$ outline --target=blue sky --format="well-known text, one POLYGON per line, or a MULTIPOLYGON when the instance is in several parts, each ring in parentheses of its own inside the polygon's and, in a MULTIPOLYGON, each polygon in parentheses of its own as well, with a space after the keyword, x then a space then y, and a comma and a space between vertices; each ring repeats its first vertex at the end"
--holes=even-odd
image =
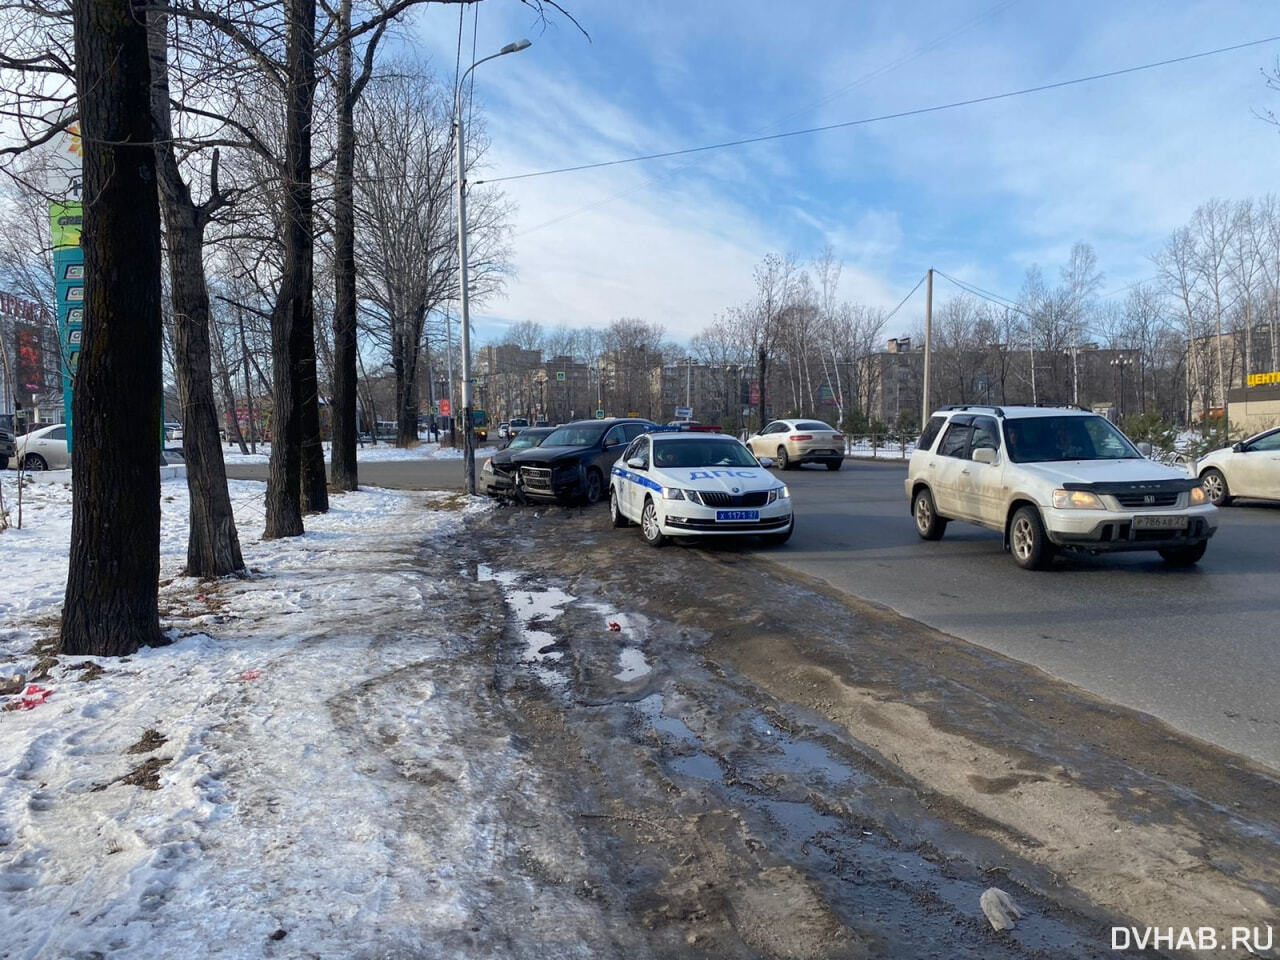
MULTIPOLYGON (((811 261, 829 243, 844 264, 842 298, 888 308, 896 305, 930 266, 1003 295, 1016 296, 1028 265, 1039 264, 1052 283, 1077 239, 1094 245, 1110 292, 1153 275, 1149 257, 1208 198, 1255 198, 1275 189, 1280 132, 1256 116, 1280 104, 1260 73, 1280 56, 1279 43, 997 102, 676 158, 502 182, 514 207, 514 268, 505 293, 472 311, 479 343, 500 339, 504 324, 531 319, 546 326, 602 326, 624 315, 662 324, 674 340, 685 339, 752 294, 752 267, 771 251, 811 261)), ((481 178, 491 179, 878 116, 1086 76, 1280 35, 1280 9, 1270 2, 1048 2, 1044 0, 956 0, 952 2, 652 0, 640 5, 603 0, 562 0, 591 38, 551 11, 546 25, 517 0, 488 0, 465 10, 464 66, 470 62, 472 16, 477 58, 525 36, 533 47, 477 68, 475 93, 492 141, 481 178)), ((453 77, 459 15, 456 6, 431 5, 410 27, 418 52, 445 79, 453 77)), ((910 332, 924 312, 919 293, 891 322, 887 336, 910 332)))

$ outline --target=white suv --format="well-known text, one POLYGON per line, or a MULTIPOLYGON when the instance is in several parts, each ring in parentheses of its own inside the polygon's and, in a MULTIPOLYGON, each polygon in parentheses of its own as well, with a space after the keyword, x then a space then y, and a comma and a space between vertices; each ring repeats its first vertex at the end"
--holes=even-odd
POLYGON ((1122 433, 1101 416, 1073 408, 966 406, 945 407, 932 416, 910 460, 905 487, 919 536, 929 541, 941 538, 949 520, 963 520, 1001 532, 1017 564, 1028 569, 1045 569, 1059 550, 1100 552, 1155 550, 1170 564, 1184 566, 1198 563, 1218 525, 1217 512, 1198 481, 1181 470, 1146 459, 1122 433))

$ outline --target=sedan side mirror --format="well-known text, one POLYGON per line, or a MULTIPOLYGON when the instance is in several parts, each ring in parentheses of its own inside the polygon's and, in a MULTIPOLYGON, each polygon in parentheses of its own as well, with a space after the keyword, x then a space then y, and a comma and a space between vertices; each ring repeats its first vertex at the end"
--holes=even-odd
POLYGON ((633 469, 645 470, 647 467, 646 463, 641 457, 634 457, 625 462, 627 466, 633 469))
POLYGON ((1245 450, 1243 442, 1237 441, 1232 446, 1232 451, 1238 453, 1245 452, 1245 450))
POLYGON ((995 463, 997 459, 997 451, 988 447, 973 449, 971 458, 974 462, 986 464, 990 465, 995 463))

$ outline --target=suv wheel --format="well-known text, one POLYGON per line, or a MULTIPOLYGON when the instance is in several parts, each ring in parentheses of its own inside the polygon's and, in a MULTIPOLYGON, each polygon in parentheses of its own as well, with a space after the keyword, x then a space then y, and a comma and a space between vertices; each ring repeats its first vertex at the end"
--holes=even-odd
POLYGON ((792 464, 785 447, 779 446, 777 450, 777 458, 780 469, 787 470, 792 468, 792 464))
POLYGON ((641 525, 643 538, 650 546, 657 547, 663 546, 667 538, 661 533, 655 507, 650 497, 645 503, 642 513, 641 525))
POLYGON ((1054 548, 1048 539, 1038 512, 1034 507, 1022 506, 1015 513, 1010 527, 1009 538, 1010 548, 1016 563, 1024 569, 1039 570, 1047 568, 1053 560, 1054 548))
POLYGON ((915 519, 917 531, 920 537, 925 540, 934 541, 941 539, 947 526, 947 519, 937 515, 933 500, 930 491, 922 487, 915 495, 912 511, 915 519))
POLYGON ((600 473, 595 467, 587 470, 584 495, 585 500, 588 505, 593 505, 599 502, 603 497, 604 492, 603 485, 603 481, 600 473))
POLYGON ((1181 567, 1194 565, 1203 557, 1207 547, 1207 541, 1202 541, 1191 546, 1160 549, 1159 553, 1163 560, 1171 566, 1181 567))
POLYGON ((826 466, 829 471, 839 471, 843 464, 843 458, 839 458, 835 459, 826 460, 826 466))
POLYGON ((621 511, 618 496, 618 492, 616 487, 611 487, 610 496, 610 513, 612 526, 616 528, 620 528, 628 526, 629 521, 621 511))
POLYGON ((1224 507, 1231 503, 1232 498, 1224 475, 1217 468, 1209 468, 1201 475, 1201 481, 1210 502, 1215 506, 1224 507))

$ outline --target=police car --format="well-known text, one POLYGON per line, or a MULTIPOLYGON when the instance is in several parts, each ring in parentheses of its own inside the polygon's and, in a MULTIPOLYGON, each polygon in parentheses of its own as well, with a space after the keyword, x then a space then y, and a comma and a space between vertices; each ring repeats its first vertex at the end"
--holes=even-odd
POLYGON ((785 544, 795 526, 788 487, 777 480, 739 440, 729 436, 695 432, 664 432, 659 430, 636 437, 612 468, 610 480, 610 515, 615 528, 639 522, 644 540, 657 548, 670 537, 696 536, 759 535, 768 544, 785 544))

